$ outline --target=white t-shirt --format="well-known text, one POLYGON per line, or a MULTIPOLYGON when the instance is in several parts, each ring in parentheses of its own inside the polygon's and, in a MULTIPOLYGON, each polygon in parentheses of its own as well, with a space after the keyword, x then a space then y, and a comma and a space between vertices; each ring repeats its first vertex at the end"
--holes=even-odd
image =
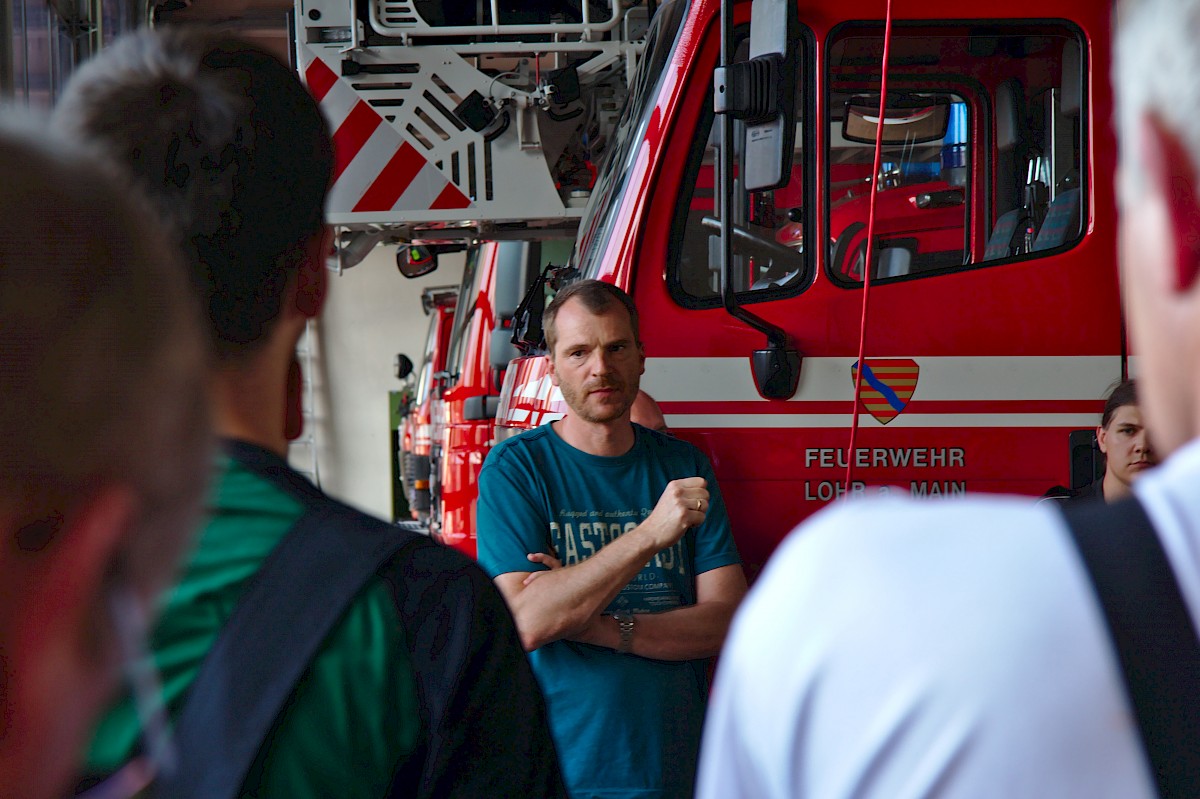
MULTIPOLYGON (((944 501, 886 499, 838 504, 795 530, 778 550, 737 616, 721 659, 706 724, 697 799, 804 797, 814 799, 979 799, 1021 797, 1149 799, 1157 795, 1100 607, 1056 505, 1015 498, 970 497, 944 501)), ((1200 615, 1200 444, 1194 442, 1138 482, 1136 489, 1167 551, 1194 619, 1200 615)))

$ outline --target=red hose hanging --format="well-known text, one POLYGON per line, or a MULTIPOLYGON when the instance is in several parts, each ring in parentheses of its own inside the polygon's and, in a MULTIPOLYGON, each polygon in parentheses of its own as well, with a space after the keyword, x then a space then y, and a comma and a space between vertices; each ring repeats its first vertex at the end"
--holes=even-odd
POLYGON ((849 444, 847 452, 844 496, 850 496, 855 459, 856 441, 860 417, 859 402, 864 370, 864 360, 873 254, 875 239, 876 201, 879 190, 879 175, 882 164, 882 140, 886 108, 889 62, 892 26, 892 0, 886 0, 879 108, 868 217, 866 247, 864 252, 862 307, 860 326, 860 338, 856 364, 855 384, 849 444))

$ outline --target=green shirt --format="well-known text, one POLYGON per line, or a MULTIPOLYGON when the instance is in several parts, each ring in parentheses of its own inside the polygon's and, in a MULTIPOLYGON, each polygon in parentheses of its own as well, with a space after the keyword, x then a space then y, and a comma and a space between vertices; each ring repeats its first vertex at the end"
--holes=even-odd
MULTIPOLYGON (((244 797, 385 797, 398 765, 415 749, 420 730, 414 678, 392 593, 378 576, 368 583, 326 640, 279 717, 268 745, 261 750, 241 790, 244 797)), ((301 515, 304 507, 280 485, 238 460, 222 454, 217 461, 208 521, 187 563, 182 579, 166 596, 163 611, 149 645, 162 678, 164 699, 172 718, 177 717, 203 661, 249 583, 266 558, 301 515)), ((140 726, 131 700, 127 697, 110 710, 101 721, 87 757, 89 771, 111 773, 133 755, 140 741, 140 726)))

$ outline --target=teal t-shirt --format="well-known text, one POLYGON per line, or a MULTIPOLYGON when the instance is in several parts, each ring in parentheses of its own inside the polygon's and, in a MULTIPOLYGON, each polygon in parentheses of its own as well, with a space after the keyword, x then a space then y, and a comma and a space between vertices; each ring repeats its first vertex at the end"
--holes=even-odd
MULTIPOLYGON (((698 475, 707 479, 711 500, 704 524, 688 532, 678 544, 657 554, 606 609, 650 614, 696 603, 695 575, 739 562, 725 507, 710 464, 700 451, 686 442, 634 425, 635 442, 629 453, 616 457, 593 456, 566 444, 548 424, 503 442, 490 452, 481 472, 477 522, 479 562, 491 576, 540 568, 525 558, 531 552, 554 552, 566 567, 585 559, 615 538, 636 527, 650 514, 669 481, 698 475)), ((661 662, 572 641, 556 641, 529 654, 548 704, 551 727, 572 799, 632 797, 663 799, 692 797, 707 692, 706 661, 661 662)))
MULTIPOLYGON (((420 731, 415 682, 394 600, 382 578, 376 577, 366 585, 327 639, 292 694, 242 788, 242 796, 299 799, 338 796, 385 797, 398 765, 414 750, 420 731)), ((164 700, 172 718, 177 716, 203 661, 257 569, 305 510, 299 501, 275 481, 244 462, 222 454, 216 466, 208 518, 179 581, 169 593, 149 646, 162 680, 164 700)), ((140 740, 140 725, 131 701, 126 697, 101 719, 87 758, 88 770, 99 774, 112 772, 132 756, 140 740)))

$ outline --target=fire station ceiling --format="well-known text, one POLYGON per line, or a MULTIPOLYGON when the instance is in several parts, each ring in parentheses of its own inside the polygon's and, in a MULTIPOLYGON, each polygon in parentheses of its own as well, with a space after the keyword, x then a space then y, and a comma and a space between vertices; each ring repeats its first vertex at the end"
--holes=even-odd
POLYGON ((282 58, 287 58, 289 46, 288 37, 287 14, 293 7, 293 0, 151 0, 154 17, 160 23, 214 25, 234 32, 274 52, 282 58))

